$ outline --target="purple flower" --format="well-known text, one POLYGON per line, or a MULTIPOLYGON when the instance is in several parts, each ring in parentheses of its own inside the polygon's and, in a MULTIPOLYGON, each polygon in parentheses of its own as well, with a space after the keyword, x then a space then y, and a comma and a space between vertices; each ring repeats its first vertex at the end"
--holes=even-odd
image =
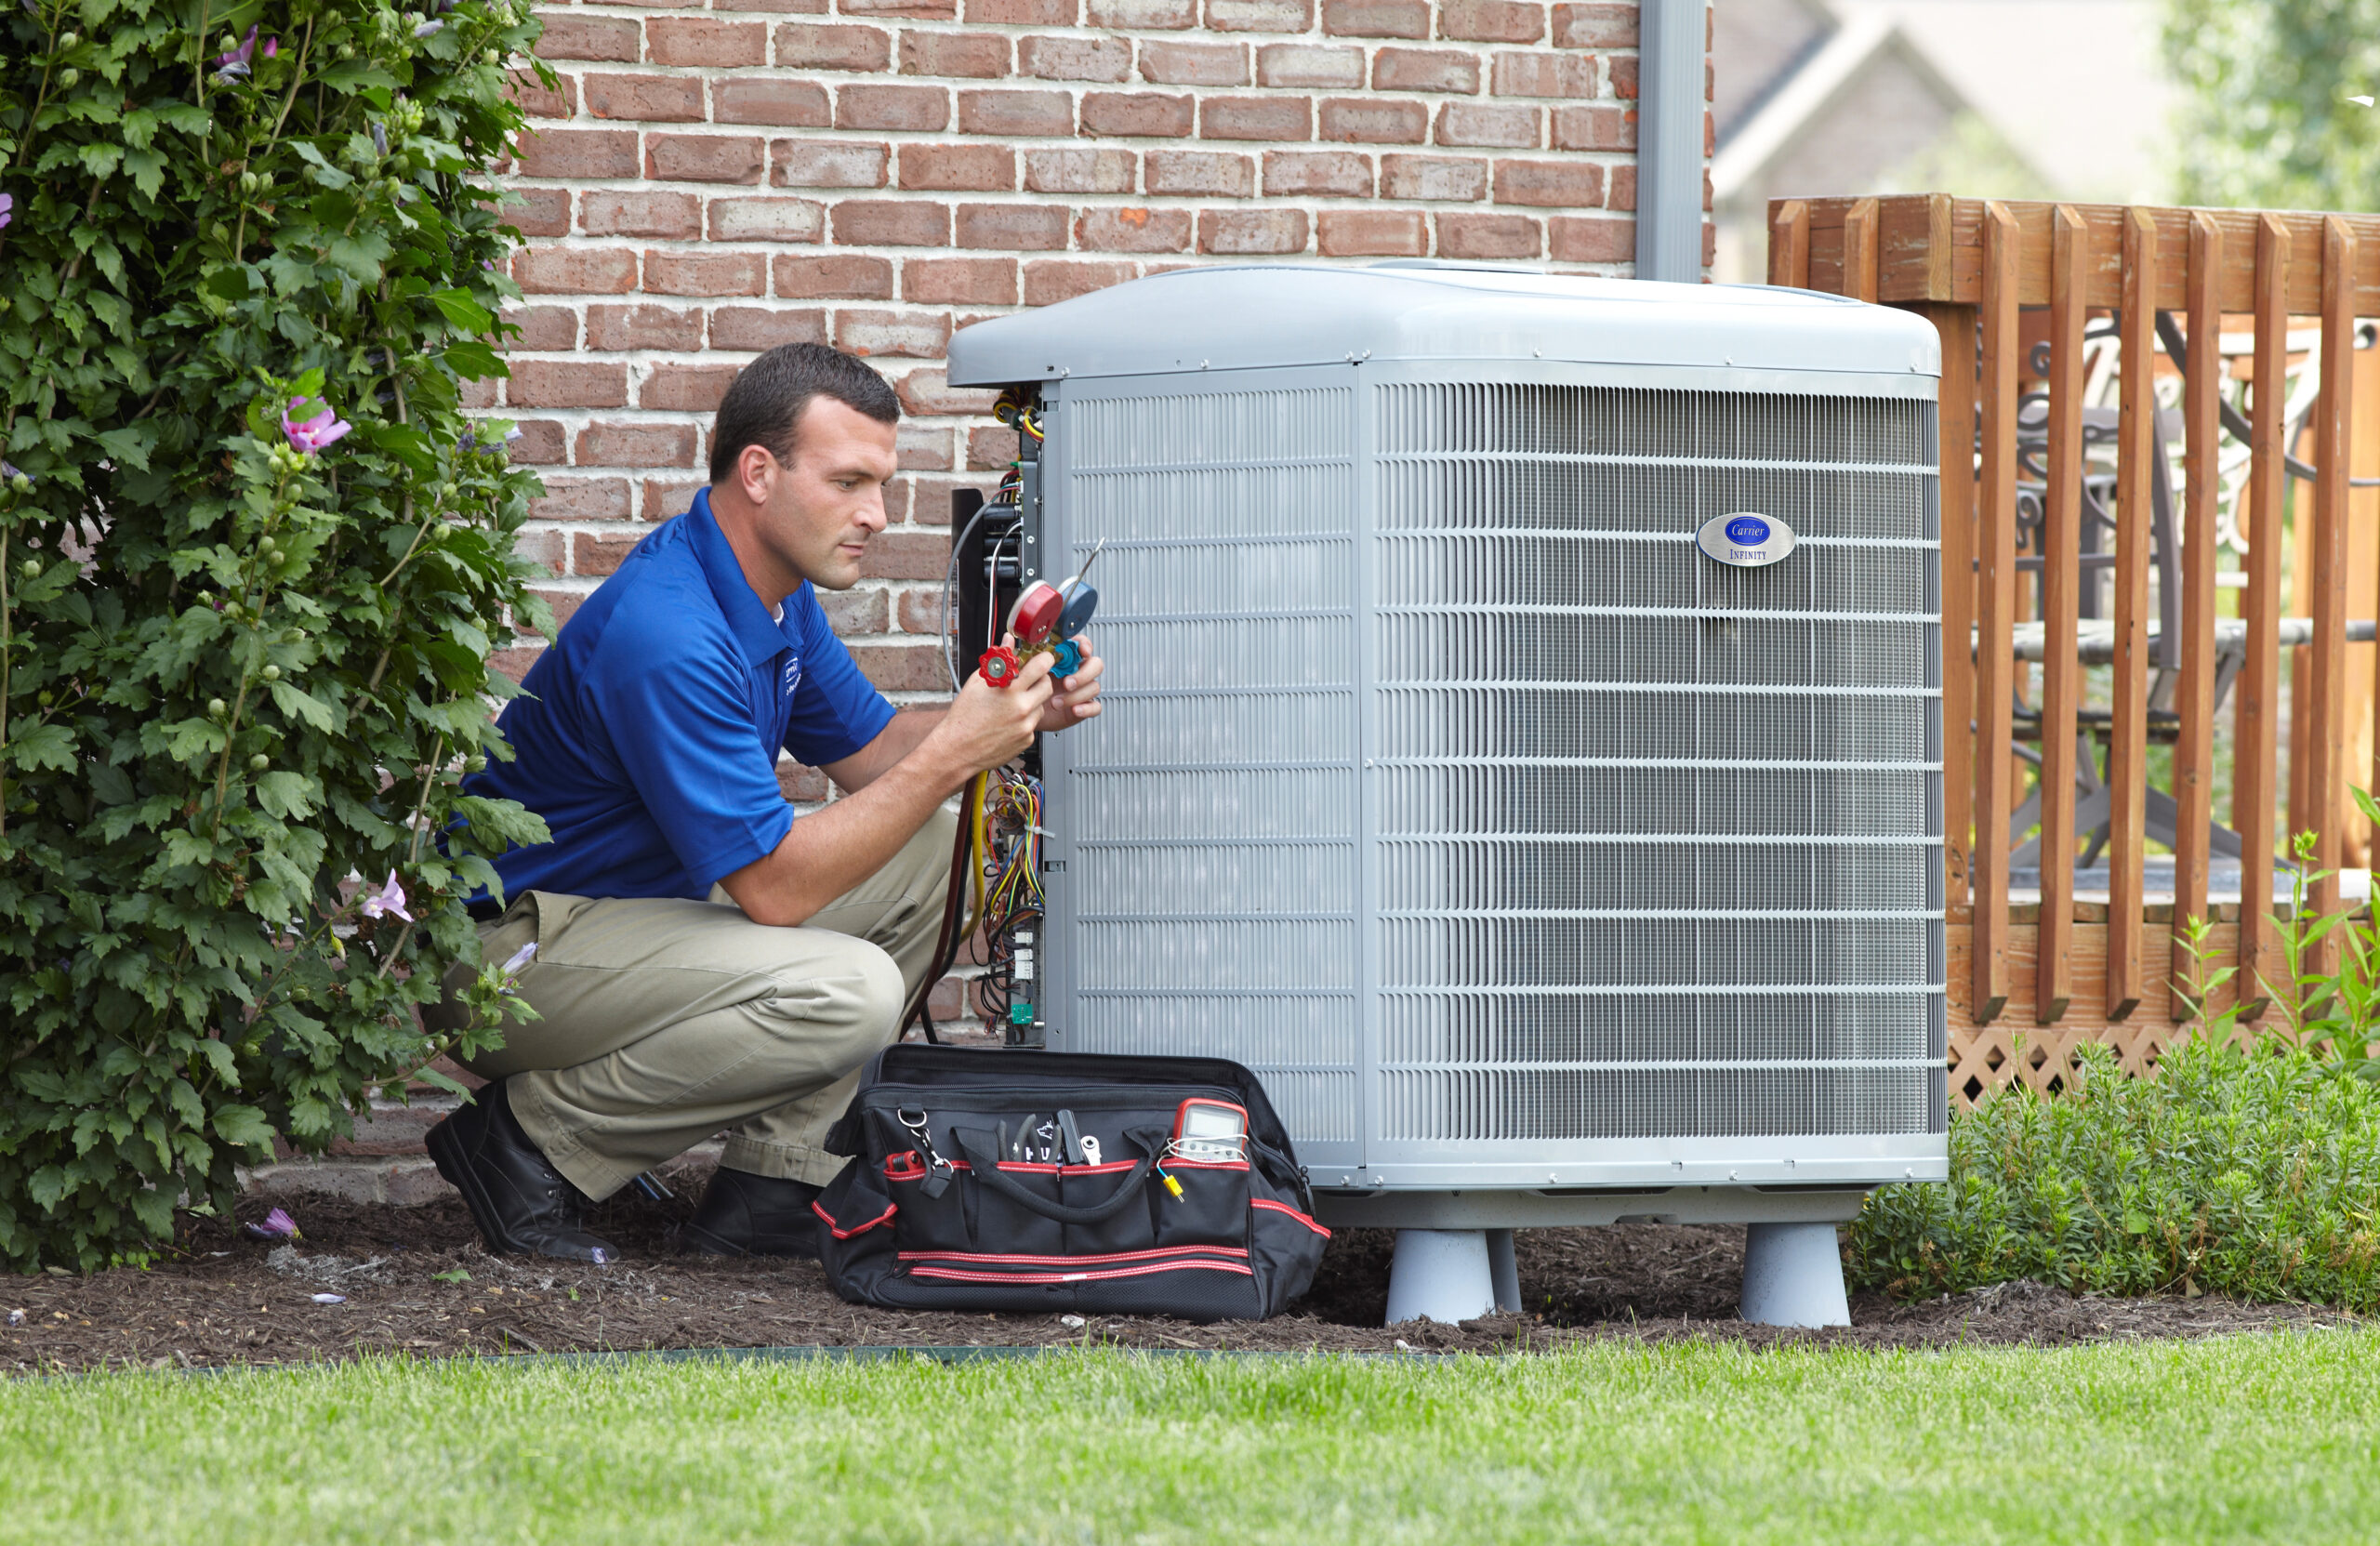
POLYGON ((260 1239, 280 1239, 284 1240, 302 1238, 301 1233, 292 1217, 283 1209, 277 1207, 272 1209, 262 1222, 247 1222, 243 1225, 243 1231, 251 1237, 260 1239))
POLYGON ((18 482, 23 485, 30 485, 31 482, 30 476, 11 464, 0 459, 0 482, 18 482))
MULTIPOLYGON (((218 79, 235 79, 246 77, 250 73, 250 62, 258 39, 258 27, 252 24, 239 46, 228 53, 218 56, 210 62, 218 69, 218 79)), ((271 51, 271 46, 268 44, 268 58, 271 51)))
POLYGON ((264 58, 270 59, 277 56, 278 48, 277 38, 266 38, 263 42, 261 52, 264 58))
POLYGON ((5 229, 9 223, 12 218, 13 205, 13 196, 7 193, 0 193, 0 229, 5 229))
POLYGON ((509 984, 536 954, 537 946, 534 941, 523 945, 505 960, 500 969, 501 977, 509 984))
POLYGON ((445 24, 442 20, 430 20, 416 25, 413 30, 413 35, 417 39, 427 38, 443 30, 445 24))
POLYGON ((298 422, 291 416, 311 399, 292 399, 290 413, 283 416, 281 426, 290 443, 302 453, 310 455, 334 444, 352 429, 352 425, 337 418, 335 411, 326 405, 312 418, 298 422))
POLYGON ((383 888, 378 892, 366 893, 361 900, 361 908, 365 917, 377 919, 390 913, 409 922, 414 921, 412 915, 404 909, 406 896, 392 867, 383 888))

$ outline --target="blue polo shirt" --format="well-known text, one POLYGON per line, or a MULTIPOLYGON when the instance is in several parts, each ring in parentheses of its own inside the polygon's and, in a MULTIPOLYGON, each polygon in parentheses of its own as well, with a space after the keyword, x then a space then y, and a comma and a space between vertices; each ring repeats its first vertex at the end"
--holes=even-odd
POLYGON ((868 746, 895 714, 833 634, 809 583, 787 599, 776 621, 749 587, 701 491, 687 512, 654 529, 577 611, 530 670, 499 722, 517 757, 465 779, 467 794, 517 800, 547 820, 552 841, 510 851, 496 862, 509 898, 527 889, 596 897, 706 897, 718 879, 774 852, 794 818, 774 773, 780 747, 813 766, 839 760, 868 746))

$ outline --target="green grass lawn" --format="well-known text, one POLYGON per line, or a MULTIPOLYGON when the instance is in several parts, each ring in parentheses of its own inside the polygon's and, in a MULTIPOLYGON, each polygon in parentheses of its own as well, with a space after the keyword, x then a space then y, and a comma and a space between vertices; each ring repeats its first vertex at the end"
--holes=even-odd
POLYGON ((0 1389, 0 1540, 931 1542, 1084 1541, 1870 1541, 2371 1540, 2380 1536, 2380 1332, 2350 1331, 2076 1348, 1885 1354, 1617 1344, 1510 1361, 1191 1360, 1097 1354, 946 1367, 904 1362, 369 1365, 198 1378, 136 1374, 20 1382, 0 1389))

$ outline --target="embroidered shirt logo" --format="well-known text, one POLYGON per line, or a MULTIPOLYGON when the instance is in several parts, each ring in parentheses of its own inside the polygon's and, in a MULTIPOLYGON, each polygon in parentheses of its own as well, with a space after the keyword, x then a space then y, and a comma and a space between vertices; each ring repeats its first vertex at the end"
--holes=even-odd
POLYGON ((801 679, 801 662, 799 654, 788 654, 783 677, 783 695, 789 696, 794 694, 801 679))

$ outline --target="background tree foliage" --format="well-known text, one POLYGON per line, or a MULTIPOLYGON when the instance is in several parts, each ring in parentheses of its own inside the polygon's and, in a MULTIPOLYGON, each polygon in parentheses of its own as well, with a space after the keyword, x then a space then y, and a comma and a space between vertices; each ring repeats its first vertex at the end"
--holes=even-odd
MULTIPOLYGON (((451 960, 478 958, 460 899, 495 876, 486 856, 545 834, 519 807, 461 798, 461 771, 502 751, 489 707, 511 689, 486 663, 511 614, 544 627, 513 543, 536 480, 505 465, 501 427, 461 415, 457 381, 503 373, 490 344, 512 241, 487 175, 520 123, 504 68, 538 33, 521 0, 475 0, 431 16, 366 0, 6 0, 0 23, 0 1256, 18 1268, 138 1260, 171 1235, 175 1205, 228 1206, 237 1164, 270 1158, 274 1137, 309 1151, 345 1132, 367 1088, 432 1056, 413 1012, 451 960), (355 426, 337 443, 301 452, 283 428, 295 398, 355 426)), ((489 1024, 505 979, 485 968, 474 998, 489 1024)))
POLYGON ((2363 212, 2380 208, 2380 111, 2351 101, 2355 96, 2380 97, 2380 0, 2168 0, 2164 34, 2165 57, 2186 93, 2180 117, 2184 142, 2175 154, 2179 196, 2188 204, 2363 212))

